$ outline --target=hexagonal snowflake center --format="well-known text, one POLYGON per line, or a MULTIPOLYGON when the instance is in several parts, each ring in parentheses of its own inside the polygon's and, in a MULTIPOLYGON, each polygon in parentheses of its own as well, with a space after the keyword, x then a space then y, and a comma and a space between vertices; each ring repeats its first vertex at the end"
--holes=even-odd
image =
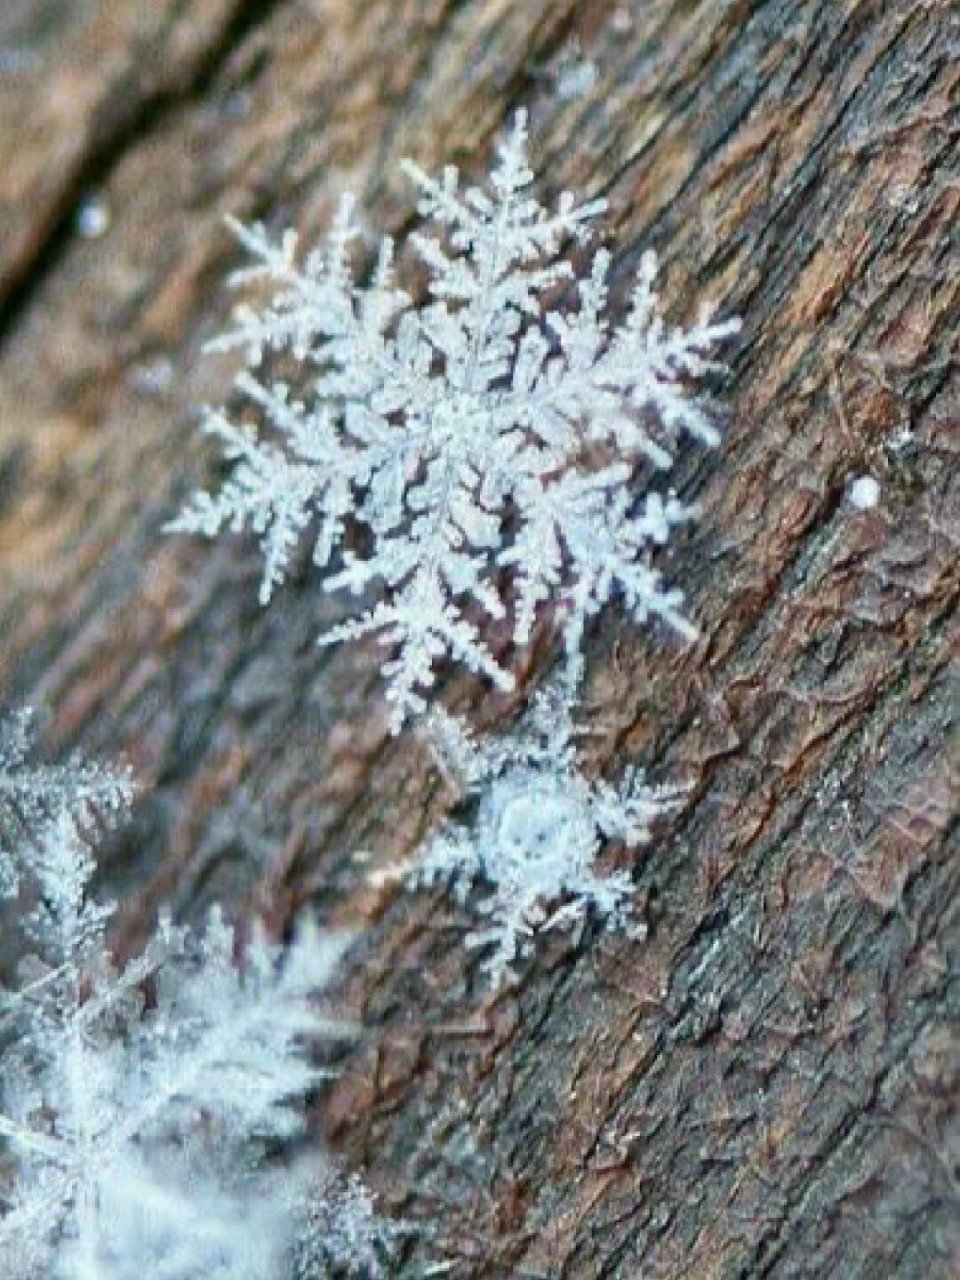
POLYGON ((565 794, 556 786, 545 785, 541 782, 516 793, 502 805, 497 827, 498 843, 502 851, 528 861, 568 861, 580 851, 589 856, 594 831, 577 799, 565 794))

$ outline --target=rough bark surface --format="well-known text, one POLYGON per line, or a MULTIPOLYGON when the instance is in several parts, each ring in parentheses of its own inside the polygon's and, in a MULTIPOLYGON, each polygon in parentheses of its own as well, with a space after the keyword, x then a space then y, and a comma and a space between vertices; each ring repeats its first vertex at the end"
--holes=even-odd
MULTIPOLYGON (((163 899, 189 917, 215 897, 283 924, 301 904, 369 929, 347 988, 366 1029, 317 1114, 328 1139, 414 1228, 395 1274, 510 1277, 947 1277, 960 1273, 957 770, 955 738, 958 571, 958 269, 960 17, 947 0, 474 0, 89 0, 71 5, 18 0, 0 23, 0 694, 50 708, 45 745, 126 755, 143 782, 134 822, 105 848, 104 874, 125 899, 125 928, 136 936, 163 899), (313 637, 341 608, 306 570, 263 612, 256 603, 257 552, 241 538, 210 544, 163 536, 160 527, 214 464, 197 431, 196 406, 227 394, 230 369, 200 351, 231 305, 222 278, 238 254, 221 224, 226 212, 319 233, 342 189, 353 188, 372 227, 399 230, 411 207, 398 158, 483 172, 492 139, 519 103, 530 107, 538 169, 547 188, 607 194, 623 279, 649 244, 661 254, 669 310, 683 316, 705 297, 746 320, 721 397, 729 407, 723 448, 685 461, 679 480, 703 516, 668 568, 686 586, 702 639, 687 648, 605 616, 589 647, 590 764, 611 771, 640 761, 654 779, 684 777, 694 784, 684 810, 634 862, 646 942, 603 935, 544 940, 517 991, 488 1000, 462 940, 470 921, 439 894, 402 895, 367 878, 402 862, 452 803, 419 746, 387 738, 374 645, 319 651, 313 637), (568 99, 563 71, 579 56, 597 68, 594 85, 568 99), (862 474, 880 481, 879 505, 859 511, 848 488, 862 474)), ((459 679, 445 693, 491 726, 508 723, 514 707, 459 679)), ((526 658, 524 688, 543 675, 549 652, 526 658)))

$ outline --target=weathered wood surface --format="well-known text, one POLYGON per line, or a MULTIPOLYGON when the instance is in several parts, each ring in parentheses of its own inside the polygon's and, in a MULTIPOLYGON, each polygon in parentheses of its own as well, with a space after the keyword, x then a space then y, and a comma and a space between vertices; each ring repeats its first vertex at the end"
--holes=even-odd
MULTIPOLYGON (((612 1277, 944 1277, 959 1273, 956 772, 950 659, 957 646, 960 17, 950 3, 855 0, 474 0, 274 0, 89 0, 77 6, 20 0, 0 23, 0 693, 49 706, 48 749, 75 744, 129 758, 144 784, 133 825, 106 849, 106 868, 136 932, 162 897, 190 916, 215 895, 281 920, 308 898, 327 916, 370 926, 348 989, 367 1029, 321 1109, 329 1141, 382 1192, 385 1205, 419 1227, 396 1274, 415 1277, 445 1259, 451 1276, 612 1277), (160 535, 184 495, 214 464, 196 429, 196 405, 225 395, 230 370, 200 351, 231 305, 221 280, 237 254, 221 224, 226 211, 317 232, 344 186, 354 188, 372 227, 398 229, 411 208, 397 159, 483 170, 492 137, 519 103, 528 104, 544 186, 607 194, 624 274, 650 243, 663 255, 666 301, 678 316, 706 297, 746 318, 720 398, 730 406, 724 448, 686 461, 679 478, 704 515, 669 567, 685 583, 703 639, 688 649, 606 617, 590 643, 590 749, 598 768, 642 761, 653 777, 693 779, 690 803, 635 862, 650 935, 643 944, 597 933, 545 942, 518 993, 484 1001, 462 941, 469 922, 438 895, 406 897, 367 885, 368 870, 398 864, 451 803, 419 747, 386 738, 373 646, 318 651, 312 637, 339 608, 306 570, 264 613, 256 605, 257 555, 246 540, 209 545, 160 535), (565 100, 559 73, 578 46, 600 73, 585 95, 565 100), (879 506, 860 512, 846 498, 851 480, 866 473, 880 481, 879 506)), ((478 691, 465 680, 448 692, 479 707, 478 691)), ((507 721, 509 707, 486 703, 485 722, 507 721)))

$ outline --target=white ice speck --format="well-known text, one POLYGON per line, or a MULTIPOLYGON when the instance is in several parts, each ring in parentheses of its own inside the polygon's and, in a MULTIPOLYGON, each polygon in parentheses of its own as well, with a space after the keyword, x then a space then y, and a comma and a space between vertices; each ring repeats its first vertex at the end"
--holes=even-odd
POLYGON ((77 211, 77 228, 80 235, 86 239, 97 239, 103 236, 109 227, 110 221, 109 211, 103 202, 95 200, 85 200, 77 211))
POLYGON ((878 504, 880 493, 880 486, 876 479, 868 475, 864 475, 857 478, 850 487, 849 494, 849 499, 852 505, 859 510, 866 510, 874 508, 878 504))

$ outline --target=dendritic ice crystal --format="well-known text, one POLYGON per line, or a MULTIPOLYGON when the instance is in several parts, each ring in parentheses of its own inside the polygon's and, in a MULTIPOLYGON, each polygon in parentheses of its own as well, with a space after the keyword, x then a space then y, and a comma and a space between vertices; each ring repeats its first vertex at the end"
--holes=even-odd
POLYGON ((344 200, 326 246, 298 264, 295 232, 274 245, 261 226, 233 228, 256 264, 236 274, 235 283, 266 280, 274 292, 262 309, 239 308, 235 327, 211 346, 245 351, 247 366, 237 385, 268 430, 261 435, 217 410, 204 423, 236 465, 219 493, 197 493, 170 528, 207 535, 249 527, 261 536, 265 563, 260 599, 267 603, 309 526, 315 564, 332 568, 325 586, 361 592, 376 580, 380 585, 372 608, 320 637, 325 644, 377 631, 395 653, 384 666, 395 729, 422 707, 440 659, 450 656, 507 689, 512 676, 485 641, 485 619, 507 618, 514 643, 526 644, 541 605, 555 603, 569 653, 578 651, 585 619, 618 592, 637 621, 654 614, 687 634, 680 591, 664 586, 648 555, 691 511, 672 497, 638 493, 632 478, 639 463, 667 469, 681 432, 713 445, 718 434, 687 388, 713 366, 711 350, 739 327, 734 320, 715 323, 705 314, 690 329, 668 328, 658 312, 653 253, 643 256, 623 323, 613 324, 607 311, 610 253, 584 245, 606 202, 563 195, 550 210, 530 194, 526 114, 518 111, 485 187, 462 187, 452 166, 436 181, 410 161, 403 168, 419 189, 419 214, 432 231, 412 234, 409 244, 425 269, 428 297, 419 305, 396 281, 394 244, 384 239, 368 283, 358 283, 351 257, 360 237, 351 200, 344 200), (298 361, 297 389, 258 370, 268 354, 298 361))
POLYGON ((271 1144, 300 1135, 304 1127, 302 1100, 322 1074, 306 1050, 319 1037, 343 1037, 348 1028, 318 1011, 314 998, 330 982, 345 941, 308 927, 283 951, 255 929, 238 964, 235 934, 215 910, 199 939, 165 921, 147 947, 123 966, 112 964, 106 939, 113 908, 91 896, 94 861, 83 824, 94 802, 119 812, 128 783, 124 775, 78 761, 45 769, 26 763, 27 719, 22 716, 3 729, 2 795, 18 822, 31 815, 29 828, 0 852, 7 895, 18 894, 24 912, 19 927, 27 949, 14 989, 0 988, 0 1269, 3 1280, 197 1280, 277 1280, 285 1275, 301 1212, 289 1190, 290 1175, 263 1158, 271 1144))
POLYGON ((573 925, 591 910, 610 927, 631 929, 633 885, 628 872, 602 873, 595 864, 603 837, 635 846, 648 842, 652 821, 678 804, 683 788, 649 787, 635 770, 618 786, 601 778, 587 778, 577 759, 569 683, 557 680, 535 695, 526 717, 511 736, 474 742, 455 719, 440 711, 427 719, 426 736, 443 770, 468 793, 480 796, 472 823, 451 823, 437 835, 407 873, 413 887, 448 881, 458 899, 465 903, 475 887, 481 887, 475 908, 488 923, 467 937, 468 945, 493 947, 484 964, 494 987, 516 976, 516 962, 531 951, 537 931, 573 925))

